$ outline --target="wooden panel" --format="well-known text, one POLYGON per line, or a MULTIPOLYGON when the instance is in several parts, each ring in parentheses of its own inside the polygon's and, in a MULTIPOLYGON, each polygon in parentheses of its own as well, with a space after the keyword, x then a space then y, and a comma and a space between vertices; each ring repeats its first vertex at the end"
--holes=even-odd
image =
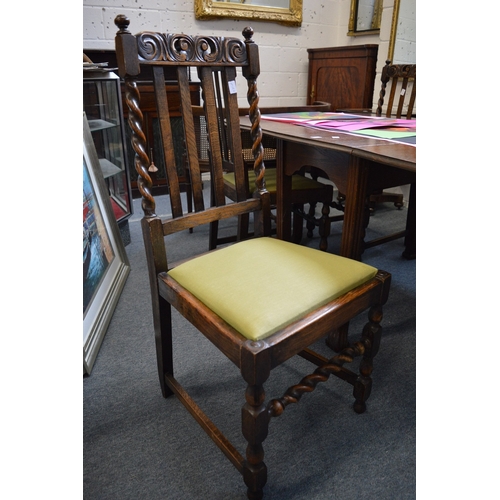
POLYGON ((333 110, 351 108, 372 109, 378 45, 359 45, 344 47, 320 48, 308 49, 309 59, 308 90, 307 103, 311 104, 316 100, 330 102, 333 110))

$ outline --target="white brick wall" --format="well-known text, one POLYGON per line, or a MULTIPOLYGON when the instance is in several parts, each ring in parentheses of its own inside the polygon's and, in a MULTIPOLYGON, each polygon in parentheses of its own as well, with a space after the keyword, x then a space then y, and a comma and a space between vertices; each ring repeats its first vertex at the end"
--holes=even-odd
MULTIPOLYGON (((291 27, 273 23, 256 21, 250 23, 255 32, 254 39, 259 44, 261 61, 261 74, 259 81, 260 105, 301 105, 306 104, 308 60, 307 48, 373 43, 379 43, 378 36, 346 37, 349 16, 350 0, 303 0, 303 22, 301 27, 291 27)), ((113 49, 115 36, 117 29, 113 22, 117 14, 126 14, 131 21, 130 28, 133 33, 143 30, 155 30, 165 32, 180 32, 192 34, 211 34, 221 36, 240 36, 244 27, 248 25, 248 21, 223 19, 217 20, 199 21, 194 18, 194 0, 83 0, 83 49, 113 49)), ((242 100, 241 105, 245 105, 246 88, 239 87, 238 92, 242 100)))
MULTIPOLYGON (((384 0, 380 36, 372 35, 348 38, 347 34, 351 0, 303 0, 303 22, 301 27, 291 27, 273 23, 256 21, 249 23, 255 31, 254 39, 260 46, 261 74, 259 80, 260 106, 301 105, 306 103, 308 61, 307 48, 311 48, 363 44, 379 44, 376 82, 373 103, 378 101, 380 73, 387 57, 392 16, 393 0, 384 0)), ((224 19, 197 21, 194 16, 194 0, 83 0, 83 49, 113 49, 117 29, 113 22, 117 14, 126 14, 131 20, 130 28, 133 33, 143 30, 155 30, 165 32, 179 32, 193 34, 211 34, 221 36, 239 36, 249 21, 224 19)), ((246 105, 246 90, 240 78, 238 91, 242 105, 246 105)), ((402 15, 415 15, 415 1, 411 0, 410 14, 401 6, 402 15)), ((416 42, 411 45, 412 54, 416 52, 416 42)))

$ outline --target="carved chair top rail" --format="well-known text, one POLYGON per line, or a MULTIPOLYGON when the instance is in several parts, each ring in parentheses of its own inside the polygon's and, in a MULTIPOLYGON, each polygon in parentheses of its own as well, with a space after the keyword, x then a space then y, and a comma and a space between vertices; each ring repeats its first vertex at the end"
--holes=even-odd
POLYGON ((245 66, 249 64, 245 42, 239 38, 211 36, 191 36, 183 34, 165 34, 153 32, 141 32, 136 35, 139 57, 141 64, 155 63, 153 64, 169 64, 194 66, 210 64, 214 66, 220 65, 225 66, 245 66))
POLYGON ((382 82, 388 82, 392 78, 401 78, 416 79, 416 64, 393 64, 392 65, 390 61, 386 61, 386 64, 383 69, 381 78, 382 82))

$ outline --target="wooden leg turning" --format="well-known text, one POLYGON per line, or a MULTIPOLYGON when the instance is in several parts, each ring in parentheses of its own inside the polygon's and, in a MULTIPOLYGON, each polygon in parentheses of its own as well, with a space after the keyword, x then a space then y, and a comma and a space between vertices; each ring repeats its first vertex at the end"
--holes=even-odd
POLYGON ((348 346, 348 335, 349 323, 346 323, 336 330, 330 333, 326 339, 326 344, 335 352, 339 353, 348 346))
POLYGON ((322 207, 322 215, 319 222, 320 246, 320 250, 327 251, 328 243, 327 239, 330 234, 330 220, 329 216, 330 208, 328 203, 324 203, 322 207))
POLYGON ((315 216, 316 203, 311 202, 309 206, 309 211, 308 213, 309 217, 307 220, 306 226, 307 230, 307 235, 308 239, 313 237, 313 233, 315 226, 314 220, 315 216))
POLYGON ((267 468, 264 462, 264 452, 262 444, 267 437, 270 418, 270 413, 265 404, 265 393, 263 385, 270 375, 271 365, 270 353, 265 341, 252 342, 247 340, 241 351, 241 373, 247 384, 245 395, 246 402, 242 409, 242 432, 247 442, 246 459, 243 464, 243 478, 247 488, 248 499, 255 500, 263 498, 263 488, 267 481, 267 468))
POLYGON ((371 374, 373 370, 373 360, 378 352, 380 344, 382 326, 379 325, 382 319, 382 306, 373 306, 369 312, 369 321, 364 327, 362 336, 366 349, 361 360, 359 370, 359 375, 354 385, 353 394, 355 398, 354 409, 357 413, 363 413, 366 409, 366 402, 371 392, 372 383, 371 374))
POLYGON ((262 385, 248 385, 246 392, 246 403, 242 409, 242 428, 243 434, 248 443, 246 451, 246 461, 244 462, 243 475, 244 481, 247 486, 247 495, 250 500, 257 500, 263 498, 263 488, 267 481, 267 468, 264 462, 264 452, 262 444, 267 436, 270 417, 266 406, 264 403, 265 397, 265 393, 262 385))

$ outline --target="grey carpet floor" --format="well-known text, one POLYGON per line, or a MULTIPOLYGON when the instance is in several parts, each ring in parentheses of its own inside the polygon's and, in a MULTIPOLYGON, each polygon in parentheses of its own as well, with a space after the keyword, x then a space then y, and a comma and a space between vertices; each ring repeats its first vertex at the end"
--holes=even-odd
MULTIPOLYGON (((145 258, 139 221, 142 213, 139 200, 134 200, 135 212, 130 221, 131 242, 126 248, 131 265, 131 270, 91 373, 83 379, 84 470, 83 475, 85 500, 156 500, 185 499, 242 500, 247 497, 241 476, 200 428, 176 398, 162 399, 157 377, 153 331, 145 258)), ((359 415, 352 410, 352 387, 333 377, 303 398, 299 404, 289 406, 283 416, 271 422, 269 435, 264 444, 268 474, 264 498, 279 500, 307 499, 316 500, 399 500, 416 498, 416 375, 415 371, 416 297, 415 261, 401 259, 402 239, 367 250, 363 256, 363 261, 392 273, 393 278, 390 297, 384 311, 382 345, 375 361, 373 388, 366 413, 359 415)), ((240 413, 245 387, 236 368, 179 315, 174 314, 175 375, 209 416, 243 454, 246 446, 240 430, 240 413)), ((297 357, 274 371, 265 387, 268 398, 281 396, 286 389, 314 369, 307 361, 297 357)), ((371 219, 368 237, 404 228, 405 210, 398 211, 391 205, 382 205, 371 219)), ((206 248, 204 231, 177 235, 179 247, 188 241, 190 248, 206 248)), ((334 223, 329 241, 329 251, 338 252, 342 223, 334 223)), ((350 324, 351 335, 357 335, 366 319, 364 315, 350 324)), ((158 197, 158 214, 168 214, 167 196, 158 197)), ((327 356, 332 353, 321 341, 313 347, 327 356)), ((303 243, 317 248, 319 241, 316 236, 310 240, 305 237, 303 243)))

